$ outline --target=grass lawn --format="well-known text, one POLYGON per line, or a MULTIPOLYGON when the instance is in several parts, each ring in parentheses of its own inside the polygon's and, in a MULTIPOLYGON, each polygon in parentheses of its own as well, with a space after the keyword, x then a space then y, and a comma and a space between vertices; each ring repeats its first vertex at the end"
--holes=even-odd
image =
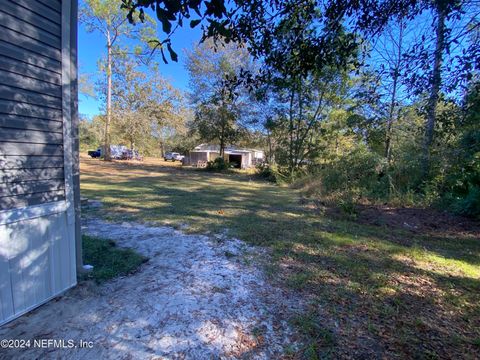
POLYGON ((370 225, 322 212, 301 199, 300 193, 296 190, 259 181, 246 174, 215 174, 149 159, 140 164, 115 162, 105 163, 99 160, 81 158, 81 196, 103 201, 103 208, 87 210, 91 215, 118 221, 134 220, 178 227, 190 232, 213 233, 224 232, 248 242, 271 249, 272 261, 265 269, 273 282, 289 287, 292 291, 308 300, 309 305, 305 312, 291 319, 303 337, 306 346, 297 355, 312 359, 325 357, 380 358, 480 358, 480 240, 476 232, 410 231, 406 228, 389 226, 381 223, 370 225))
POLYGON ((93 272, 82 274, 82 277, 86 279, 92 279, 99 283, 121 275, 126 275, 135 271, 143 262, 148 260, 141 255, 130 249, 117 248, 114 241, 87 236, 83 236, 83 254, 84 264, 94 265, 93 272))

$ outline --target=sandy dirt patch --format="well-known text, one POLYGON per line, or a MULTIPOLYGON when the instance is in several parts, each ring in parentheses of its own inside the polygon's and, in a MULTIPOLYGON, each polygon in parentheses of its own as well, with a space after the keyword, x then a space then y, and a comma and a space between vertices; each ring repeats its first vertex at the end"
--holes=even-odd
POLYGON ((1 351, 0 358, 30 359, 39 358, 96 359, 212 359, 221 358, 278 359, 293 342, 293 336, 286 320, 289 314, 301 305, 281 290, 270 286, 266 281, 258 265, 258 259, 266 256, 260 249, 250 247, 238 240, 227 239, 223 236, 211 237, 196 235, 187 235, 168 227, 153 227, 132 223, 114 224, 96 220, 87 220, 84 225, 84 234, 115 240, 119 246, 132 248, 151 259, 134 274, 108 282, 100 286, 89 283, 83 283, 59 298, 0 328, 0 339, 56 339, 93 341, 93 348, 56 349, 51 347, 1 351))

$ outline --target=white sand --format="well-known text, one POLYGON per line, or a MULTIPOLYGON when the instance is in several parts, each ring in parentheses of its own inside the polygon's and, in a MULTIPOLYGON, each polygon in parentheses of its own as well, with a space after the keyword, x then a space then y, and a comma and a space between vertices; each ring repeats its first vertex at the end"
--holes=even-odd
POLYGON ((261 249, 250 247, 238 240, 229 240, 220 235, 215 238, 196 235, 186 235, 169 227, 152 227, 130 223, 116 224, 95 220, 87 220, 83 230, 87 234, 115 240, 118 246, 130 247, 150 258, 135 274, 108 282, 100 286, 85 283, 68 292, 63 296, 0 328, 0 339, 65 339, 93 341, 93 349, 46 349, 0 350, 0 358, 30 359, 39 358, 96 359, 214 359, 219 358, 278 359, 291 342, 291 332, 285 320, 292 308, 301 306, 292 299, 287 300, 284 292, 267 284, 258 265, 258 258, 268 257, 261 249))

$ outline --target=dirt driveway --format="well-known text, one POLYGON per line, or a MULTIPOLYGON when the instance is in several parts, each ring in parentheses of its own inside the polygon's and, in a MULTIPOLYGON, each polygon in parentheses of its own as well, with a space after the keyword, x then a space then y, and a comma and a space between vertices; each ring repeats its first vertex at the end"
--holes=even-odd
POLYGON ((96 220, 87 220, 84 227, 86 234, 115 240, 119 246, 130 247, 151 259, 135 274, 108 282, 100 286, 89 283, 81 284, 61 297, 0 328, 0 339, 40 339, 73 340, 77 347, 80 340, 91 342, 92 348, 35 348, 1 351, 0 358, 31 359, 37 358, 100 359, 206 359, 219 358, 278 359, 285 351, 285 347, 292 346, 293 340, 285 315, 300 305, 281 291, 267 284, 257 263, 261 251, 247 246, 238 240, 226 240, 221 237, 212 238, 196 235, 187 235, 168 227, 151 227, 132 223, 114 224, 96 220))

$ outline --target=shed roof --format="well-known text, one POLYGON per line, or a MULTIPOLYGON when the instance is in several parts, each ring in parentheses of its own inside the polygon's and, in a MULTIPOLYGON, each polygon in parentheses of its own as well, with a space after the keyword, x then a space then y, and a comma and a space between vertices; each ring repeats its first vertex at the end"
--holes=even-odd
MULTIPOLYGON (((209 144, 200 144, 194 148, 193 152, 215 151, 218 152, 220 151, 220 147, 219 145, 209 144)), ((225 153, 240 153, 259 152, 263 152, 262 150, 243 148, 239 148, 235 146, 229 146, 225 147, 225 153)))

